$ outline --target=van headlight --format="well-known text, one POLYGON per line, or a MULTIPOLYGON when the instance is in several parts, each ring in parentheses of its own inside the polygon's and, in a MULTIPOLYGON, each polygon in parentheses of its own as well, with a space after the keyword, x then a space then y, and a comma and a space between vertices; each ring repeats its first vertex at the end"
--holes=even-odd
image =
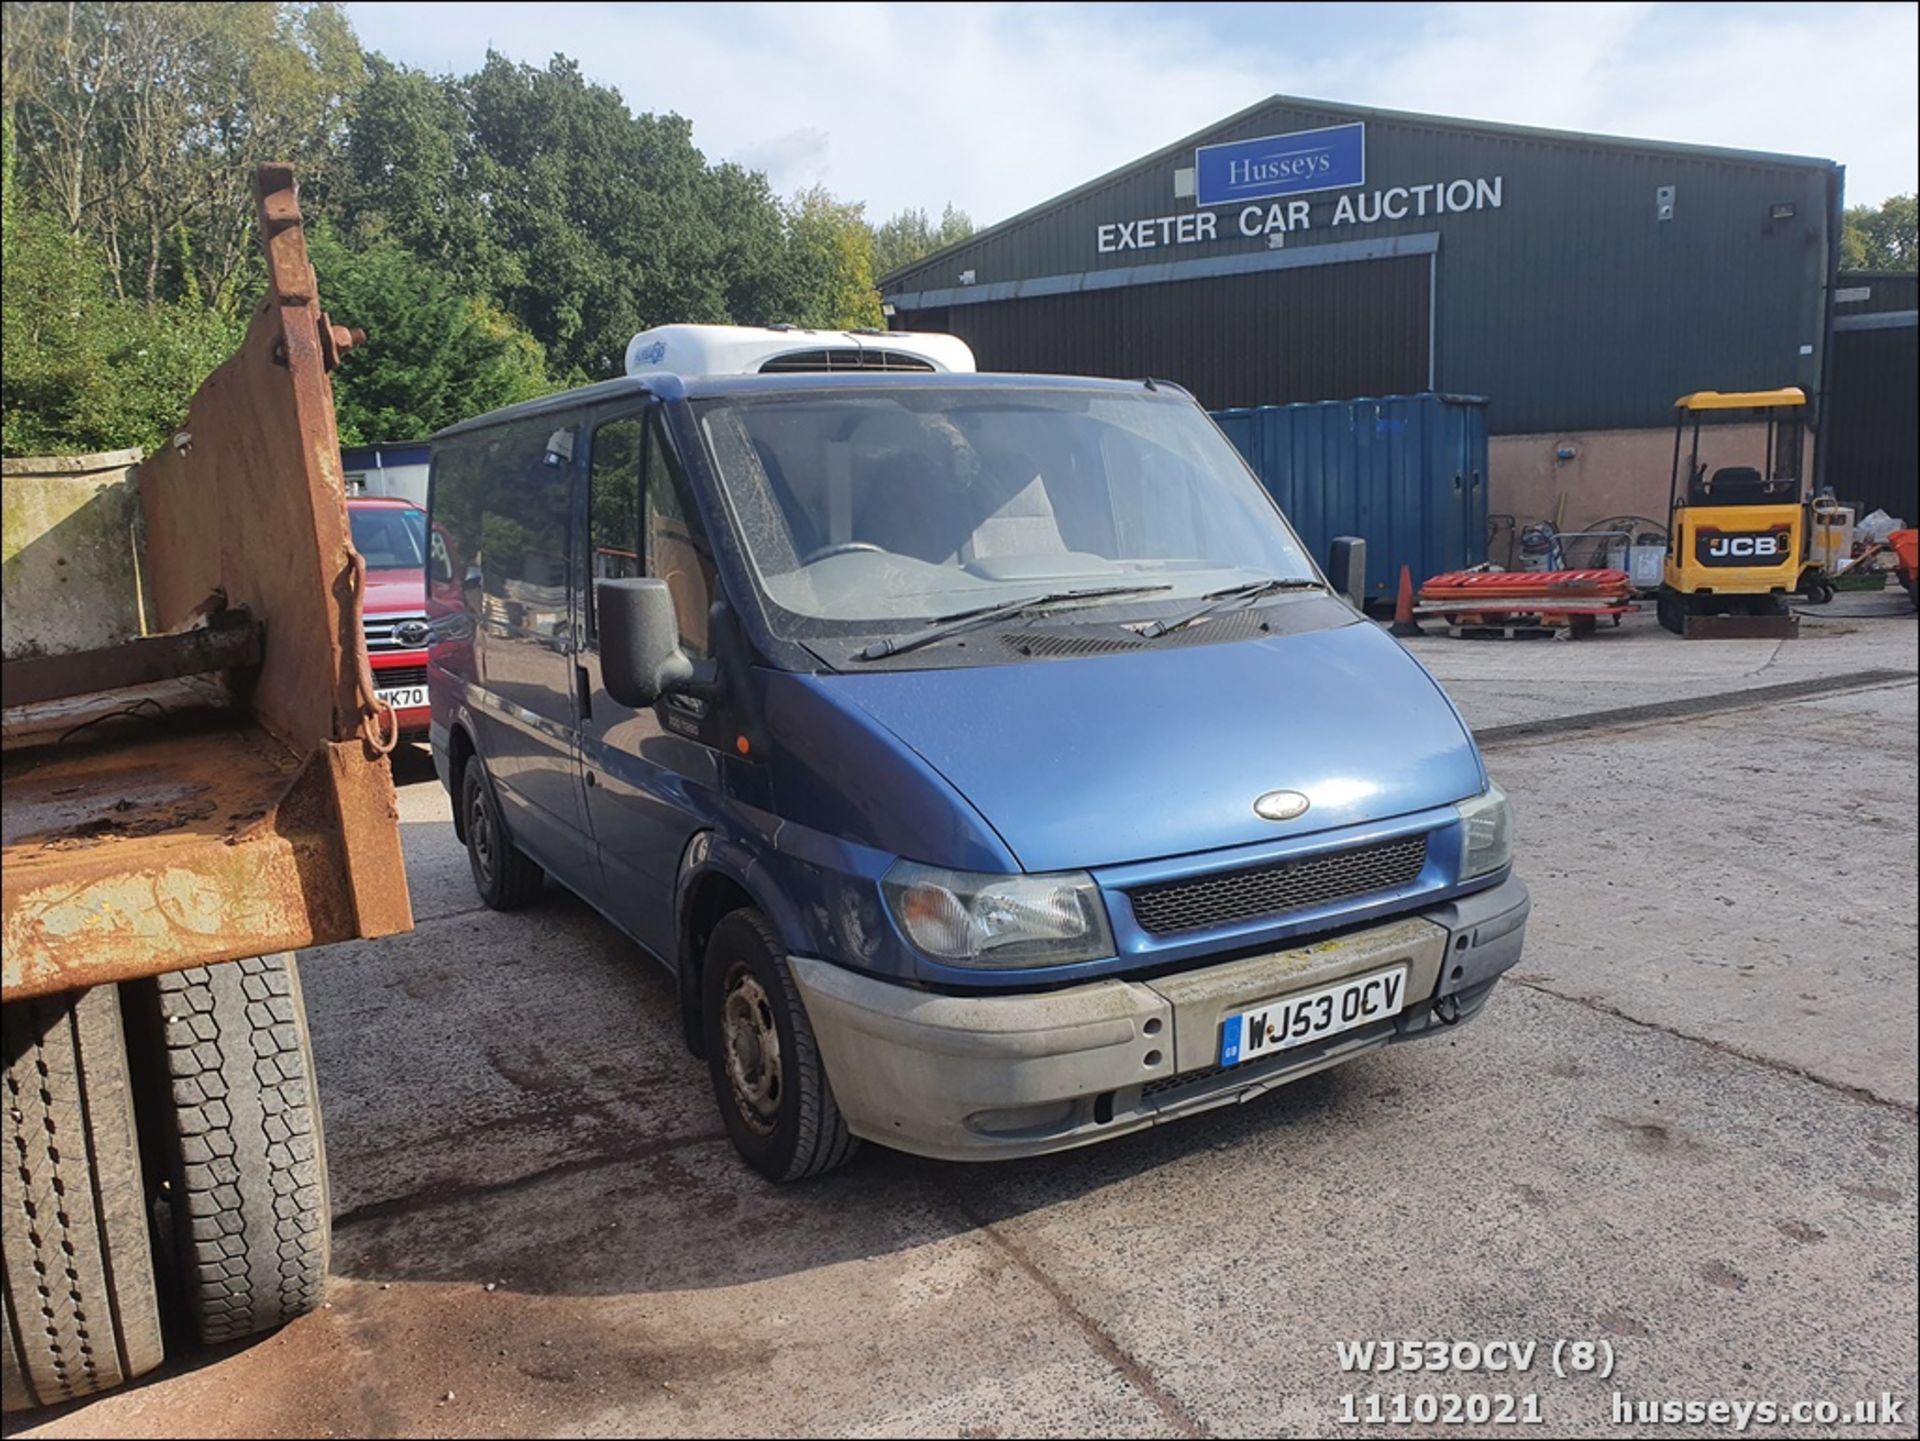
POLYGON ((1500 870, 1511 863, 1513 844, 1513 826, 1511 808, 1507 798, 1497 787, 1490 784, 1486 792, 1455 807, 1465 833, 1459 879, 1463 882, 1500 870))
POLYGON ((958 964, 985 967, 1015 967, 1057 965, 1109 957, 1115 951, 1103 901, 1090 875, 1078 872, 1037 875, 993 875, 948 870, 900 860, 883 877, 882 888, 895 921, 916 948, 930 957, 958 964))

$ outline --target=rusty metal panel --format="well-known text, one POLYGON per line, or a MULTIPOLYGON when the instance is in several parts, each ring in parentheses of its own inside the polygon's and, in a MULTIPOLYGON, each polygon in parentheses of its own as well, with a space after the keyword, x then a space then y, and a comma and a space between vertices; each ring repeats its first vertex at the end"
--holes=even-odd
POLYGON ((360 633, 363 572, 351 547, 329 371, 355 339, 321 312, 290 166, 260 166, 255 190, 270 279, 241 349, 211 375, 191 401, 186 422, 163 449, 140 466, 140 490, 147 537, 147 582, 159 626, 174 629, 218 593, 228 607, 244 607, 266 625, 270 640, 251 703, 259 721, 297 750, 358 735, 373 708, 360 633))
POLYGON ((243 611, 223 611, 206 627, 164 636, 146 637, 102 648, 6 661, 0 673, 8 706, 26 705, 191 675, 257 665, 262 655, 261 630, 243 611))
POLYGON ((411 921, 391 785, 384 765, 368 764, 361 741, 331 744, 298 758, 265 733, 210 714, 149 731, 137 742, 33 749, 7 756, 0 975, 6 1000, 404 929, 411 921))

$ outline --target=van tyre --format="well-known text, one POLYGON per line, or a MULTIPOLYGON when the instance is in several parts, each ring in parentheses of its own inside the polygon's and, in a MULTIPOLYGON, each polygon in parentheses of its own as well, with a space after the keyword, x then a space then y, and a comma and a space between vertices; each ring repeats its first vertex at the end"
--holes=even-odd
POLYGON ((485 772, 484 764, 476 757, 470 758, 461 771, 460 801, 467 848, 475 887, 486 905, 497 910, 519 909, 539 900, 543 892, 544 871, 516 847, 509 836, 500 807, 485 772))
POLYGON ((0 1294, 0 1409, 11 1411, 84 1397, 136 1378, 159 1364, 164 1353, 118 989, 110 984, 75 993, 7 1002, 0 1016, 4 1034, 4 1096, 0 1096, 0 1180, 0 1246, 5 1278, 0 1294))
POLYGON ((707 946, 702 979, 706 1050, 713 1088, 730 1138, 747 1164, 778 1184, 823 1174, 847 1162, 859 1147, 837 1107, 809 1020, 776 933, 762 912, 746 907, 728 914, 715 926, 707 946))
POLYGON ((149 1121, 169 1185, 154 1209, 162 1246, 169 1250, 184 1310, 201 1342, 223 1342, 271 1330, 317 1307, 323 1298, 330 1251, 330 1201, 316 1077, 297 966, 291 954, 278 954, 170 973, 129 989, 152 1034, 156 1085, 149 1121))

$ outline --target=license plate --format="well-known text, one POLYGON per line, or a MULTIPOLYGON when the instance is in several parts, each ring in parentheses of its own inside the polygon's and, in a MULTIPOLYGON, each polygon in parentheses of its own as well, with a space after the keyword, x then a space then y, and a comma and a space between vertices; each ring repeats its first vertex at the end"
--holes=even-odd
POLYGON ((424 707, 429 703, 426 686, 407 686, 394 688, 376 689, 375 693, 376 699, 398 710, 411 709, 424 707))
POLYGON ((1219 1065, 1229 1067, 1396 1015, 1403 1009, 1409 968, 1404 965, 1352 978, 1319 989, 1278 998, 1228 1016, 1223 1023, 1219 1065))

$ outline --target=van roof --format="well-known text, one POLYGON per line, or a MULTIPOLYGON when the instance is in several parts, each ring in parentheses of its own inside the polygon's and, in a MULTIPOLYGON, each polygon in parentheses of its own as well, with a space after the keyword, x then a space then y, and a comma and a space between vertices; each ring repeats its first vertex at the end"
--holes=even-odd
MULTIPOLYGON (((500 425, 646 396, 664 399, 704 399, 733 395, 870 390, 958 388, 985 391, 1005 391, 1036 388, 1118 392, 1138 391, 1146 381, 1016 373, 919 372, 868 372, 755 374, 684 377, 666 372, 616 378, 489 412, 442 429, 433 436, 435 441, 500 425)), ((1179 395, 1188 393, 1174 382, 1155 379, 1152 386, 1179 395)))

